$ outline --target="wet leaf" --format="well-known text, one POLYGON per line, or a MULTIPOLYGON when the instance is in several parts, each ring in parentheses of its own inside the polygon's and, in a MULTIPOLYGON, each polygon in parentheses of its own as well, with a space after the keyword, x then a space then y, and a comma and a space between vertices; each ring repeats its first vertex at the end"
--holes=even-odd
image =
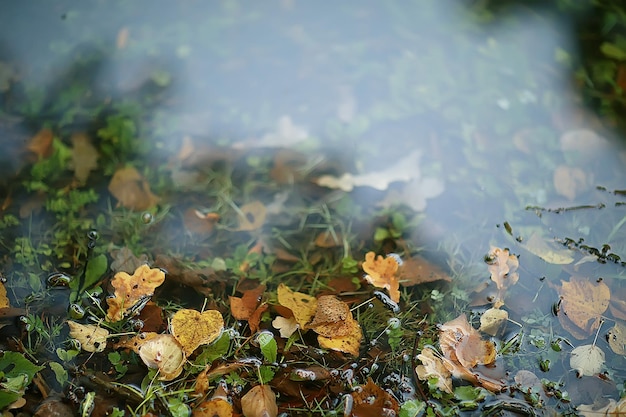
POLYGON ((97 163, 99 156, 97 149, 92 144, 86 133, 76 133, 72 135, 71 140, 73 148, 72 151, 72 157, 74 174, 79 183, 85 184, 89 176, 90 172, 98 167, 97 163))
POLYGON ((200 345, 210 344, 219 337, 224 327, 224 321, 220 312, 216 310, 208 310, 201 313, 198 311, 190 309, 181 309, 175 313, 171 320, 170 328, 172 334, 181 345, 188 356, 195 351, 200 345))
POLYGON ((240 209, 241 212, 238 218, 239 223, 235 230, 240 231, 251 231, 259 229, 265 222, 267 211, 265 205, 259 201, 254 201, 243 205, 240 209))
POLYGON ((434 351, 429 347, 425 347, 417 357, 421 362, 422 364, 417 366, 415 370, 420 380, 426 381, 433 377, 438 379, 436 385, 440 390, 453 394, 452 386, 451 373, 444 365, 440 357, 436 355, 434 351))
POLYGON ((7 296, 7 291, 5 285, 4 287, 4 283, 0 282, 0 309, 5 308, 10 308, 9 300, 7 296))
POLYGON ((159 286, 164 282, 165 278, 164 272, 156 268, 152 269, 146 265, 142 265, 135 270, 133 275, 123 272, 116 273, 110 285, 115 289, 114 297, 107 299, 108 308, 106 317, 108 321, 116 322, 121 320, 127 315, 133 312, 133 308, 152 296, 155 288, 159 286))
POLYGON ((479 331, 486 333, 492 336, 494 336, 502 329, 503 325, 507 322, 508 318, 508 313, 506 310, 502 310, 498 308, 490 308, 484 312, 481 316, 480 321, 481 325, 480 326, 479 331))
POLYGON ((580 346, 572 350, 570 358, 570 367, 577 371, 580 376, 591 376, 600 372, 605 361, 605 353, 597 346, 589 344, 591 345, 586 345, 580 346))
POLYGON ((353 325, 349 322, 354 321, 352 314, 348 305, 334 296, 330 295, 320 296, 317 302, 317 309, 313 320, 308 327, 312 329, 317 333, 326 337, 338 337, 348 335, 353 329, 353 325))
POLYGON ((70 328, 70 337, 80 341, 82 350, 89 352, 102 352, 106 348, 107 340, 109 334, 108 330, 99 327, 95 325, 85 325, 71 321, 67 321, 68 325, 70 328))
POLYGON ((612 328, 608 331, 607 336, 608 343, 610 347, 616 354, 621 355, 626 355, 626 324, 618 321, 612 328))
POLYGON ((213 230, 220 217, 217 213, 207 213, 205 214, 190 206, 183 214, 183 222, 187 231, 194 234, 201 235, 209 235, 213 230))
POLYGON ((347 321, 347 325, 344 327, 345 335, 333 337, 326 337, 318 334, 318 342, 322 348, 338 351, 350 354, 354 356, 358 356, 361 342, 363 336, 361 328, 357 321, 353 319, 347 321))
POLYGON ((293 291, 285 285, 281 283, 278 287, 277 292, 277 296, 279 304, 290 309, 292 312, 296 321, 302 330, 306 329, 307 325, 315 315, 317 307, 317 300, 316 298, 303 293, 293 291))
POLYGON ((469 324, 465 315, 461 314, 460 316, 453 320, 443 324, 440 328, 440 337, 439 341, 444 357, 458 363, 468 369, 472 368, 479 364, 488 365, 495 361, 496 351, 494 343, 487 340, 482 340, 480 333, 469 324))
POLYGON ((176 339, 171 334, 152 334, 151 338, 146 336, 146 340, 139 344, 137 351, 143 362, 150 368, 158 369, 160 374, 159 379, 166 381, 176 378, 182 372, 183 366, 186 361, 186 357, 182 347, 176 339))
POLYGON ((52 141, 53 143, 53 132, 49 129, 45 128, 40 130, 37 134, 31 138, 26 148, 29 151, 37 155, 38 159, 44 159, 48 157, 52 154, 53 150, 52 141))
POLYGON ((192 413, 192 417, 233 417, 233 408, 231 404, 227 401, 223 399, 219 398, 215 398, 210 400, 205 401, 200 404, 194 409, 192 413))
POLYGON ((149 184, 141 174, 133 167, 127 167, 116 170, 109 184, 108 189, 111 194, 118 200, 118 205, 122 206, 131 210, 138 211, 146 210, 152 207, 158 203, 159 198, 151 192, 149 184))
POLYGON ((121 249, 111 250, 111 257, 113 258, 113 262, 111 264, 111 269, 116 272, 122 271, 130 274, 134 272, 138 268, 148 262, 148 258, 146 254, 142 254, 138 257, 134 255, 132 251, 127 247, 122 247, 121 249))
POLYGON ((286 318, 281 316, 277 316, 272 322, 272 326, 278 330, 279 330, 280 336, 285 339, 289 338, 292 334, 296 332, 299 327, 295 317, 286 318))
POLYGON ((553 177, 553 183, 557 193, 562 196, 566 197, 568 200, 573 201, 577 195, 587 190, 591 184, 591 180, 587 178, 587 174, 582 169, 575 167, 569 167, 564 165, 560 165, 555 169, 553 177))
MULTIPOLYGON (((610 299, 610 291, 607 285, 602 282, 591 282, 587 279, 579 277, 571 277, 569 282, 563 281, 559 293, 561 297, 561 312, 563 313, 558 316, 561 323, 567 329, 567 320, 574 324, 584 335, 590 335, 597 329, 600 324, 602 314, 607 310, 610 299)), ((577 339, 583 339, 577 333, 571 332, 577 339)))
POLYGON ((245 394, 241 399, 242 414, 246 417, 276 417, 278 413, 278 408, 276 402, 276 396, 269 385, 257 385, 245 394))
POLYGON ((602 404, 582 404, 577 407, 577 410, 580 415, 584 417, 596 417, 600 416, 615 417, 620 417, 626 415, 626 396, 617 402, 613 399, 608 399, 601 398, 602 404))
POLYGON ((519 265, 519 261, 515 255, 510 254, 508 249, 501 249, 496 247, 492 247, 489 256, 488 269, 491 275, 491 280, 496 283, 498 290, 503 290, 513 285, 518 281, 519 277, 518 273, 516 272, 519 265))
POLYGON ((530 252, 547 262, 553 264, 563 265, 572 263, 574 260, 569 250, 565 249, 558 250, 553 248, 537 233, 533 233, 526 241, 523 246, 530 252))
POLYGON ((356 417, 375 416, 384 416, 397 415, 399 408, 398 403, 394 397, 374 383, 372 379, 368 378, 367 383, 361 386, 359 390, 356 390, 350 394, 353 399, 353 406, 351 415, 356 417))
POLYGON ((411 286, 441 280, 451 282, 451 277, 437 265, 432 263, 421 256, 415 256, 403 261, 398 270, 398 280, 401 285, 406 286, 411 286))
POLYGON ((265 290, 265 285, 258 285, 256 288, 244 291, 242 297, 229 296, 231 312, 234 318, 238 320, 247 320, 250 318, 261 302, 261 298, 265 290))
POLYGON ((398 303, 400 298, 399 283, 396 273, 398 271, 399 265, 396 259, 392 256, 382 257, 384 256, 376 256, 374 252, 368 252, 362 265, 363 270, 366 272, 366 280, 375 287, 387 289, 390 297, 394 302, 398 303))
POLYGON ((594 131, 586 129, 578 129, 565 132, 560 138, 561 151, 566 152, 576 152, 580 155, 588 156, 595 155, 600 151, 606 150, 611 148, 610 142, 606 139, 600 136, 594 131))

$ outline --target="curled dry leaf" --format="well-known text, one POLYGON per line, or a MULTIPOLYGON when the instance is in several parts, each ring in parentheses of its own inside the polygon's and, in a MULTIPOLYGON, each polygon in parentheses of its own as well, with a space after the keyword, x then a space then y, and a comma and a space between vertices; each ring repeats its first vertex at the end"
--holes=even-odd
POLYGON ((257 385, 245 394, 241 399, 242 414, 246 417, 276 417, 278 413, 278 408, 276 402, 276 396, 269 385, 257 385))
POLYGON ((591 282, 588 279, 580 277, 571 277, 569 282, 563 281, 559 292, 561 299, 561 313, 558 317, 560 322, 566 330, 570 331, 571 334, 578 339, 583 339, 592 334, 599 327, 602 314, 607 310, 610 299, 610 291, 607 285, 603 282, 591 282), (576 327, 573 330, 570 323, 576 327))
POLYGON ((266 205, 259 201, 254 201, 244 205, 240 208, 240 212, 238 219, 239 223, 235 230, 240 231, 251 231, 259 229, 265 222, 267 211, 266 205))
POLYGON ((159 198, 151 192, 148 182, 145 179, 134 167, 127 167, 116 170, 109 184, 108 189, 111 194, 118 200, 118 204, 131 210, 137 211, 146 210, 158 203, 159 198))
POLYGON ((445 366, 441 358, 429 347, 425 347, 417 357, 421 362, 422 364, 417 366, 415 370, 420 380, 426 381, 432 377, 438 378, 437 379, 436 387, 443 391, 451 394, 453 393, 452 386, 451 373, 445 366))
POLYGON ((601 348, 595 345, 588 345, 580 346, 572 350, 570 358, 570 364, 571 368, 577 371, 580 376, 591 376, 600 372, 605 361, 605 355, 601 348))
POLYGON ((175 313, 171 320, 170 329, 172 334, 180 344, 187 355, 191 354, 201 345, 209 344, 216 340, 221 334, 224 327, 224 321, 220 312, 216 310, 208 310, 201 313, 198 311, 190 309, 181 309, 175 313))
POLYGON ((362 265, 363 270, 366 272, 366 280, 375 287, 387 289, 390 297, 394 302, 398 303, 400 299, 399 285, 399 281, 396 276, 399 266, 398 262, 395 257, 391 256, 384 257, 380 256, 376 256, 374 252, 368 252, 362 265))
POLYGON ((159 379, 166 381, 176 378, 182 372, 183 366, 186 361, 186 357, 182 347, 172 335, 168 334, 152 334, 136 347, 141 359, 147 367, 158 369, 160 374, 159 379))
POLYGON ((261 298, 265 290, 265 285, 258 285, 256 288, 244 291, 242 297, 229 296, 231 311, 234 318, 238 320, 247 320, 250 318, 261 302, 261 298))
POLYGON ((116 273, 110 285, 114 288, 114 297, 107 299, 108 308, 106 317, 108 321, 115 322, 122 320, 124 317, 132 313, 139 313, 137 307, 152 296, 155 288, 161 285, 165 279, 165 273, 161 270, 157 268, 152 269, 146 265, 142 265, 135 270, 133 275, 123 272, 116 273))
POLYGON ((501 329, 508 319, 508 313, 506 310, 502 310, 498 308, 490 308, 483 313, 480 318, 480 326, 479 331, 486 333, 494 337, 501 329))
POLYGON ((626 355, 626 325, 622 322, 616 322, 614 326, 608 331, 607 336, 608 343, 610 347, 616 354, 621 355, 626 355))
POLYGON ((555 170, 553 176, 553 183, 557 193, 571 201, 575 199, 578 194, 587 190, 589 187, 592 181, 587 178, 587 174, 582 169, 575 167, 569 167, 564 165, 560 165, 555 170))
POLYGON ((439 341, 444 357, 458 363, 467 369, 475 367, 477 365, 490 365, 495 361, 496 351, 494 343, 490 341, 482 339, 478 331, 469 324, 465 315, 461 314, 460 316, 453 320, 443 324, 440 329, 440 339, 439 341))
POLYGON ((278 301, 280 305, 289 308, 292 312, 296 321, 302 330, 306 329, 307 325, 315 315, 317 308, 317 300, 316 298, 303 293, 293 291, 285 285, 281 283, 278 287, 277 292, 278 301))
POLYGON ((108 330, 99 327, 95 325, 85 325, 71 321, 67 321, 70 331, 70 337, 79 341, 83 350, 87 352, 102 352, 106 348, 107 340, 109 334, 108 330))

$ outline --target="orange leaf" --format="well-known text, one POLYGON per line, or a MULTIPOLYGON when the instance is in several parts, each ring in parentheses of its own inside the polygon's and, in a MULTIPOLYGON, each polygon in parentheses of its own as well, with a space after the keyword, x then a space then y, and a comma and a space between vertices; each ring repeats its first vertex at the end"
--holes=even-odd
POLYGON ((213 399, 209 400, 202 403, 195 408, 192 413, 192 417, 233 417, 233 408, 231 404, 227 401, 218 397, 213 399))
POLYGON ((391 256, 385 258, 381 256, 376 257, 375 252, 368 252, 362 265, 363 270, 367 273, 366 278, 369 283, 379 288, 384 288, 388 290, 390 298, 395 302, 399 302, 400 296, 398 279, 395 275, 398 270, 399 265, 395 258, 391 256))
POLYGON ((231 312, 234 318, 238 320, 248 320, 257 308, 261 301, 261 297, 265 290, 265 285, 258 285, 256 288, 244 291, 242 298, 231 296, 229 297, 231 309, 231 312))
POLYGON ((241 406, 244 417, 276 417, 278 413, 278 408, 276 402, 276 396, 269 385, 256 385, 241 398, 241 406))
POLYGON ((26 148, 29 151, 37 155, 39 159, 44 159, 48 157, 52 154, 53 150, 52 141, 53 143, 53 134, 50 129, 44 128, 39 131, 36 135, 31 138, 26 148))
POLYGON ((190 355, 195 349, 201 345, 209 344, 216 340, 221 334, 224 327, 224 321, 220 312, 216 310, 208 310, 201 313, 198 311, 190 309, 181 309, 175 313, 171 320, 171 333, 182 346, 186 354, 190 355))
POLYGON ((260 322, 263 314, 269 307, 267 303, 262 303, 264 304, 259 305, 251 315, 248 320, 248 324, 252 333, 256 333, 259 329, 260 322))
POLYGON ((366 384, 350 394, 354 401, 351 416, 381 416, 398 415, 399 407, 397 400, 386 391, 375 384, 371 378, 369 378, 366 384))
MULTIPOLYGON (((600 324, 602 314, 607 310, 611 296, 609 287, 603 282, 591 282, 587 279, 579 277, 571 277, 569 282, 562 281, 561 288, 559 292, 562 301, 561 306, 562 314, 559 314, 559 319, 562 325, 565 321, 562 319, 566 318, 572 322, 581 332, 569 332, 579 339, 585 338, 595 332, 600 324)), ((567 329, 567 324, 563 327, 567 329)))
POLYGON ((515 284, 519 280, 519 275, 516 271, 519 265, 519 261, 515 255, 510 254, 508 249, 501 249, 493 246, 488 256, 489 259, 488 264, 489 264, 488 269, 491 274, 491 280, 496 283, 498 290, 504 290, 515 284))
POLYGON ((404 286, 411 286, 439 280, 451 281, 451 277, 438 266, 420 256, 413 256, 413 257, 403 261, 398 270, 398 281, 404 286))
POLYGON ((321 233, 316 237, 315 242, 316 246, 323 248, 330 248, 340 246, 343 244, 343 236, 339 233, 330 233, 329 230, 321 233))
POLYGON ((134 167, 127 167, 116 170, 109 184, 108 189, 111 194, 118 200, 118 204, 135 211, 145 210, 157 204, 160 199, 151 192, 148 182, 134 167))
POLYGON ((155 288, 161 285, 165 281, 165 276, 164 272, 157 268, 151 269, 148 265, 143 265, 136 269, 132 276, 125 272, 118 272, 111 281, 111 284, 115 290, 113 298, 107 298, 108 309, 106 317, 108 321, 115 322, 122 320, 127 315, 133 312, 133 308, 141 301, 152 296, 155 288))

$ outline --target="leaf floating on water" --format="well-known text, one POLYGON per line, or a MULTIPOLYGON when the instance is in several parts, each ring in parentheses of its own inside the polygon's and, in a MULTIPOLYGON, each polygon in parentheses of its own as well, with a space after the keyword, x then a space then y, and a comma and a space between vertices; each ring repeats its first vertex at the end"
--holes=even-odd
POLYGON ((241 398, 241 406, 244 417, 276 417, 278 413, 278 408, 276 402, 276 396, 269 385, 256 385, 241 398))
POLYGON ((402 265, 399 266, 398 271, 398 280, 401 285, 408 286, 419 285, 419 284, 441 280, 451 282, 451 277, 446 272, 437 265, 420 256, 414 256, 406 260, 403 260, 402 265))
POLYGON ((572 350, 570 358, 570 367, 578 372, 580 376, 591 376, 600 372, 605 361, 605 354, 598 346, 592 345, 583 345, 572 350))
POLYGON ((422 364, 417 366, 415 370, 420 380, 425 381, 433 377, 438 379, 436 385, 440 390, 452 394, 452 387, 451 372, 445 367, 443 362, 440 357, 436 355, 434 351, 429 347, 425 347, 417 357, 421 362, 422 364))
POLYGON ((626 325, 622 322, 616 322, 614 326, 608 331, 607 335, 608 343, 610 347, 616 354, 621 355, 626 355, 626 325))
POLYGON ((443 324, 440 328, 440 339, 439 341, 444 357, 457 362, 467 369, 475 367, 477 365, 491 365, 495 360, 496 352, 495 345, 492 341, 482 340, 479 332, 470 325, 465 315, 461 314, 460 316, 453 320, 443 324))
POLYGON ((503 290, 508 288, 513 285, 518 281, 519 277, 518 273, 516 272, 519 265, 519 261, 515 255, 510 254, 508 249, 501 249, 493 246, 488 256, 489 259, 488 264, 489 264, 488 269, 491 275, 491 280, 496 283, 498 290, 503 290))
POLYGON ((479 330, 492 336, 495 336, 501 329, 503 325, 507 322, 508 318, 508 313, 506 310, 502 310, 498 308, 490 308, 481 315, 480 322, 481 324, 479 330))
POLYGON ((224 321, 220 312, 216 310, 208 310, 201 313, 198 311, 190 309, 181 309, 175 313, 171 320, 171 333, 180 344, 187 355, 193 353, 199 346, 212 343, 220 336, 224 327, 224 321))
POLYGON ((399 266, 398 262, 395 257, 391 256, 384 257, 380 255, 376 256, 374 252, 368 252, 362 265, 363 270, 366 272, 366 280, 375 287, 387 289, 390 297, 394 302, 398 303, 400 299, 399 285, 399 281, 396 276, 399 266))
POLYGON ((562 265, 573 263, 574 259, 569 251, 565 249, 558 250, 553 248, 537 233, 533 233, 526 241, 523 246, 530 252, 548 263, 562 265))
POLYGON ((159 202, 159 198, 151 192, 149 184, 141 174, 133 167, 126 167, 117 170, 114 174, 109 184, 108 189, 111 194, 118 200, 118 204, 129 209, 136 211, 148 210, 159 202))
POLYGON ((31 138, 26 148, 29 151, 35 154, 40 159, 44 159, 48 157, 52 154, 53 150, 53 146, 52 145, 54 137, 53 133, 50 129, 44 128, 39 131, 36 135, 31 138))
POLYGON ((113 298, 107 298, 108 309, 106 317, 108 321, 115 322, 122 320, 126 315, 140 312, 136 310, 144 300, 148 300, 153 294, 155 289, 163 283, 165 279, 165 273, 161 270, 157 268, 152 269, 146 265, 142 265, 135 270, 133 275, 123 272, 118 272, 111 281, 111 285, 115 290, 113 298))
POLYGON ((101 352, 105 350, 109 334, 108 330, 99 327, 95 325, 85 325, 71 321, 67 321, 68 325, 70 328, 70 337, 79 341, 83 350, 87 352, 101 352))
POLYGON ((566 197, 568 200, 573 201, 576 197, 578 195, 588 189, 592 181, 582 169, 575 167, 571 167, 560 165, 555 170, 553 176, 553 183, 557 193, 562 196, 566 197))
POLYGON ((608 399, 608 401, 604 398, 600 399, 601 404, 582 404, 577 406, 577 410, 580 415, 584 417, 596 417, 600 416, 617 417, 626 415, 626 396, 617 402, 613 399, 608 399))
POLYGON ((600 324, 602 314, 606 311, 609 305, 610 297, 610 288, 603 282, 591 282, 588 279, 580 277, 571 277, 569 282, 563 281, 559 292, 561 299, 561 308, 562 314, 559 314, 559 320, 565 329, 578 339, 583 339, 596 331, 600 324), (576 326, 573 329, 569 324, 576 326))
POLYGON ((137 348, 138 353, 144 363, 150 368, 158 369, 160 374, 159 379, 166 381, 176 378, 182 372, 183 366, 186 361, 186 357, 182 347, 172 335, 168 334, 153 334, 146 338, 137 348))

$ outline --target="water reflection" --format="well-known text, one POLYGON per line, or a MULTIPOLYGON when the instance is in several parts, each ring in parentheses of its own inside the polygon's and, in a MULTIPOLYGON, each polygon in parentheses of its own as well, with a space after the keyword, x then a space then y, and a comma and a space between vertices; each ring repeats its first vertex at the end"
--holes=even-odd
MULTIPOLYGON (((269 5, 226 1, 204 5, 193 1, 164 2, 157 7, 122 2, 112 9, 108 3, 3 6, 5 23, 0 24, 0 74, 2 147, 6 191, 18 205, 33 201, 33 186, 28 197, 13 181, 26 181, 26 171, 36 160, 22 145, 46 124, 64 139, 84 130, 99 144, 132 136, 125 153, 105 155, 115 163, 93 170, 104 177, 94 186, 104 196, 108 179, 127 162, 165 174, 165 184, 149 184, 142 174, 129 173, 137 188, 108 191, 121 202, 123 193, 148 196, 170 207, 171 213, 149 212, 119 214, 117 234, 102 237, 124 247, 138 227, 155 232, 154 243, 158 250, 218 259, 218 243, 208 245, 221 210, 228 206, 233 215, 229 225, 235 233, 256 230, 255 222, 266 215, 277 230, 286 224, 285 211, 305 225, 311 216, 336 229, 333 233, 369 238, 384 224, 389 234, 377 239, 383 248, 394 232, 393 211, 398 205, 409 222, 419 223, 412 236, 405 236, 410 245, 454 270, 475 277, 490 246, 507 247, 520 258, 520 283, 506 301, 517 320, 558 327, 557 319, 545 317, 559 297, 559 285, 573 276, 604 276, 617 294, 623 292, 623 266, 618 262, 598 263, 594 252, 558 245, 568 237, 597 249, 608 243, 616 256, 626 256, 626 243, 622 237, 624 153, 611 131, 581 105, 578 92, 572 86, 572 72, 579 60, 573 42, 574 19, 555 11, 520 7, 487 23, 488 14, 453 0, 417 4, 344 2, 331 12, 324 5, 286 0, 269 5), (256 172, 267 168, 276 184, 265 184, 256 172), (264 213, 244 206, 259 201, 264 213), (341 220, 330 218, 329 209, 343 214, 341 220), (119 111, 128 116, 125 120, 114 119, 119 111), (219 182, 223 172, 233 183, 219 182)), ((466 286, 475 304, 488 300, 478 288, 490 281, 486 272, 483 281, 466 286)), ((199 289, 208 265, 197 266, 202 272, 182 282, 199 289)), ((247 244, 269 238, 255 231, 247 244)), ((301 230, 282 240, 292 241, 302 237, 301 230)), ((558 376, 568 368, 558 366, 553 376, 558 376)), ((529 335, 534 344, 541 336, 529 335)))

